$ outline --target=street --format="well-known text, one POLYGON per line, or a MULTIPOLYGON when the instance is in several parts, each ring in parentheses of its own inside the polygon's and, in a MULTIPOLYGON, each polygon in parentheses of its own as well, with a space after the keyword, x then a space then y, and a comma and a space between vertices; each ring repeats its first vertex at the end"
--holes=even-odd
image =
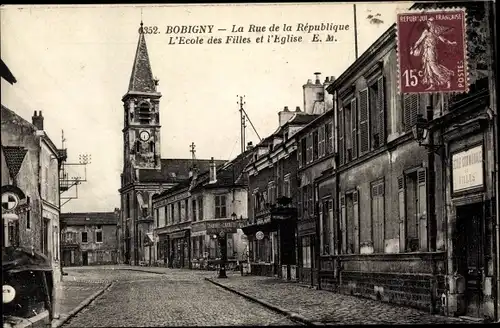
POLYGON ((99 283, 103 288, 107 282, 113 282, 110 287, 80 312, 66 322, 62 327, 85 327, 160 326, 202 326, 265 325, 297 325, 284 316, 271 311, 262 306, 249 301, 235 294, 220 288, 204 280, 205 277, 214 277, 217 273, 213 271, 199 271, 171 270, 165 274, 161 274, 124 270, 117 270, 110 267, 87 267, 83 268, 67 268, 63 269, 69 274, 63 278, 67 287, 72 284, 81 286, 78 288, 67 288, 66 300, 77 297, 82 293, 82 285, 93 286, 99 283))

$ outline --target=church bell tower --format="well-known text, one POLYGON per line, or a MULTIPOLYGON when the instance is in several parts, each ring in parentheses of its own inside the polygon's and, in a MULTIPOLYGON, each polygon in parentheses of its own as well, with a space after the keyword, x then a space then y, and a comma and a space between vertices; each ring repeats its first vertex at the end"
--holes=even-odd
POLYGON ((145 35, 141 33, 143 24, 141 21, 141 27, 139 30, 139 38, 135 57, 127 93, 123 96, 122 100, 124 105, 124 126, 123 130, 124 142, 124 179, 132 178, 136 169, 161 169, 160 140, 160 122, 159 105, 161 94, 156 89, 158 82, 153 76, 146 44, 145 35))

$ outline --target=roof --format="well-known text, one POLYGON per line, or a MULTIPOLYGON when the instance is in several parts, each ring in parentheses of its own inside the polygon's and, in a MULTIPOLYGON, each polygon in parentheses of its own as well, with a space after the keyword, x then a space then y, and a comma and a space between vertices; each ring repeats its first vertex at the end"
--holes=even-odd
POLYGON ((23 147, 2 146, 2 147, 4 153, 7 166, 12 177, 15 178, 17 175, 21 167, 25 157, 28 150, 23 147))
POLYGON ((13 84, 17 82, 16 78, 14 76, 6 64, 0 58, 0 65, 1 77, 11 84, 13 84))
POLYGON ((116 225, 118 221, 118 217, 117 212, 71 212, 66 213, 61 213, 60 216, 61 223, 63 223, 69 226, 74 225, 116 225))
POLYGON ((1 121, 2 125, 10 123, 17 125, 18 125, 19 128, 29 130, 27 131, 19 131, 21 134, 25 132, 32 133, 30 132, 35 132, 37 129, 34 125, 8 108, 3 105, 1 105, 1 121))
MULTIPOLYGON (((177 183, 189 179, 189 173, 194 164, 200 172, 208 171, 210 162, 210 160, 206 159, 161 159, 161 170, 147 169, 139 169, 138 182, 162 182, 177 183)), ((221 160, 215 160, 216 165, 222 164, 228 162, 221 160)))
POLYGON ((217 167, 216 172, 216 182, 211 184, 208 183, 210 174, 206 173, 198 177, 198 181, 193 189, 204 188, 221 188, 228 187, 236 185, 240 185, 242 186, 246 185, 246 182, 242 175, 244 169, 248 163, 252 160, 253 150, 251 149, 244 152, 239 155, 234 159, 224 165, 217 167))
MULTIPOLYGON (((148 54, 144 33, 139 33, 139 38, 135 57, 131 75, 129 85, 128 91, 145 92, 156 92, 156 84, 154 80, 148 54)), ((142 27, 142 21, 141 23, 141 29, 142 27)))

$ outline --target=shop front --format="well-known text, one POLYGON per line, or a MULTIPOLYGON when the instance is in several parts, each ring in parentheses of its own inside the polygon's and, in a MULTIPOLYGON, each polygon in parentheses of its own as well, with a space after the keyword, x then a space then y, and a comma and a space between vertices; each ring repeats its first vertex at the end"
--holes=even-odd
POLYGON ((296 212, 296 208, 277 207, 257 212, 255 220, 251 223, 241 228, 248 238, 250 270, 250 274, 264 276, 276 276, 288 280, 291 276, 291 271, 296 263, 295 242, 296 212))
POLYGON ((317 285, 317 275, 316 246, 317 241, 316 232, 317 227, 315 217, 307 220, 299 220, 297 223, 298 249, 299 257, 300 261, 297 268, 297 275, 299 282, 312 285, 317 285))
POLYGON ((167 235, 169 240, 169 252, 168 267, 173 268, 190 268, 190 230, 186 229, 181 231, 174 232, 167 235))

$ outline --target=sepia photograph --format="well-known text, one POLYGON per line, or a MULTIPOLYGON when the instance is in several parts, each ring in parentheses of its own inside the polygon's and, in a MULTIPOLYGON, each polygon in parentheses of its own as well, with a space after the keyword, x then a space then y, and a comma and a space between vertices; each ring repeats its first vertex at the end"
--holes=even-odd
POLYGON ((440 1, 319 2, 20 5, 0 5, 1 109, 1 159, 3 328, 390 325, 500 324, 500 285, 499 120, 496 95, 497 69, 496 1, 440 1))

